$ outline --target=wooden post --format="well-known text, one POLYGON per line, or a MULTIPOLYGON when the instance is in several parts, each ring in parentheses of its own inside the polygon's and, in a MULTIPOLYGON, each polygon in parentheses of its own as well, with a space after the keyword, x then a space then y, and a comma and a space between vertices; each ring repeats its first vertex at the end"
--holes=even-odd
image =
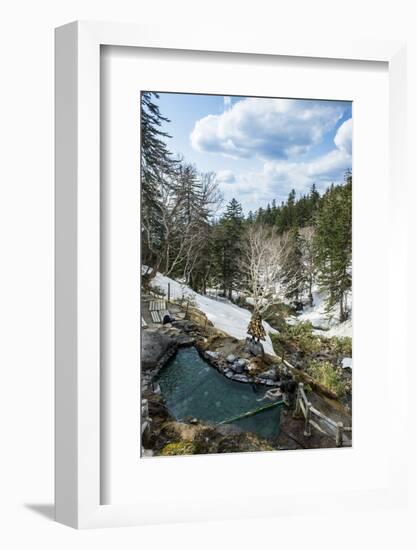
POLYGON ((301 395, 301 388, 303 388, 303 383, 299 383, 298 385, 297 392, 295 409, 293 413, 293 418, 299 418, 301 415, 301 407, 300 403, 301 395))
POLYGON ((170 283, 168 283, 168 291, 167 300, 169 304, 170 301, 170 283))
POLYGON ((308 402, 306 404, 306 411, 305 422, 304 435, 305 437, 309 437, 311 436, 311 432, 310 419, 311 413, 310 409, 312 405, 310 404, 312 403, 308 402))
POLYGON ((343 424, 342 422, 338 422, 337 424, 336 435, 336 445, 337 447, 341 447, 343 444, 343 424))

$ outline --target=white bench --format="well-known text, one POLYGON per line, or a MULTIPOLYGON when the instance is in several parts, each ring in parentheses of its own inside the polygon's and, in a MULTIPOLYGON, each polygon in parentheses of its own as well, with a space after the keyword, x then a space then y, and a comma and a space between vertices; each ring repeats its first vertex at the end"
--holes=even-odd
POLYGON ((149 310, 152 311, 156 311, 165 310, 166 308, 166 304, 165 300, 158 300, 154 301, 150 301, 149 304, 149 310))
POLYGON ((158 324, 162 322, 162 320, 158 311, 151 310, 150 312, 152 320, 152 322, 158 324))

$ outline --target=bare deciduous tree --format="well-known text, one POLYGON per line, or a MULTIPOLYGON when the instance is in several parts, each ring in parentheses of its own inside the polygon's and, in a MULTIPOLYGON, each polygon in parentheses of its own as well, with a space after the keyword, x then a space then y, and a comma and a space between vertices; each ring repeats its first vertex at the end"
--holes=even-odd
POLYGON ((277 235, 274 229, 260 224, 249 226, 243 238, 241 264, 240 268, 246 279, 254 304, 255 311, 261 313, 265 310, 269 303, 267 299, 275 292, 276 286, 279 281, 282 267, 287 251, 286 243, 287 239, 287 235, 277 235))
POLYGON ((142 215, 142 238, 148 249, 154 258, 153 268, 147 277, 152 278, 159 270, 168 276, 176 272, 182 273, 182 279, 188 282, 197 262, 201 255, 201 250, 207 241, 210 228, 209 220, 217 211, 222 201, 222 197, 215 179, 215 174, 209 173, 198 174, 191 165, 183 165, 175 176, 162 183, 159 187, 159 200, 155 202, 154 210, 156 215, 152 216, 142 215))

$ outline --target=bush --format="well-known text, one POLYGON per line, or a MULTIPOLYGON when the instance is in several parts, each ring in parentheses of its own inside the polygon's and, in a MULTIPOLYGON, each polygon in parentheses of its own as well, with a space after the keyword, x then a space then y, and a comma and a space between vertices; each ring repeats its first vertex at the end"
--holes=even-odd
POLYGON ((334 337, 329 338, 329 345, 331 350, 338 354, 350 357, 352 356, 352 339, 349 337, 334 337))
POLYGON ((164 289, 163 288, 156 285, 154 285, 151 287, 151 291, 158 295, 162 297, 166 295, 166 293, 164 289))
POLYGON ((186 294, 181 297, 179 297, 171 299, 171 302, 179 305, 184 308, 186 308, 188 303, 189 308, 190 307, 197 307, 197 303, 195 297, 192 295, 188 295, 186 294))
POLYGON ((312 333, 313 328, 311 323, 307 321, 295 324, 296 325, 286 325, 284 329, 272 343, 279 342, 281 348, 289 344, 293 344, 294 347, 305 353, 316 353, 322 350, 323 346, 322 339, 312 333))
POLYGON ((300 322, 293 325, 287 325, 287 329, 286 331, 289 336, 289 337, 296 338, 303 336, 312 336, 312 330, 313 328, 311 322, 307 321, 303 322, 300 322))
POLYGON ((307 366, 306 372, 319 383, 335 393, 340 398, 344 396, 348 390, 347 384, 344 379, 340 368, 334 366, 330 363, 325 361, 324 362, 314 361, 307 366))
POLYGON ((175 442, 165 445, 162 449, 160 453, 161 456, 190 455, 195 454, 196 446, 193 442, 189 441, 178 441, 180 442, 175 442))

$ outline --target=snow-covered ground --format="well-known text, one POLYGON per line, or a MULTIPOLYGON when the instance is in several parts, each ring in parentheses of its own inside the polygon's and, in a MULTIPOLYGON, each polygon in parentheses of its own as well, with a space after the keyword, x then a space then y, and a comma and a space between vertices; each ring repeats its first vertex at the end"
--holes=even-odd
MULTIPOLYGON (((307 307, 296 317, 290 318, 289 322, 293 324, 300 321, 310 321, 314 328, 317 329, 322 329, 322 331, 316 330, 316 334, 325 331, 326 336, 330 337, 334 336, 341 337, 345 336, 352 337, 352 324, 351 319, 349 319, 343 323, 339 323, 338 318, 338 308, 334 307, 334 315, 329 319, 327 314, 325 311, 325 297, 316 290, 313 293, 313 299, 314 303, 313 307, 307 307)), ((348 307, 351 308, 351 297, 349 294, 348 301, 348 307)))
MULTIPOLYGON (((159 273, 158 273, 151 283, 152 286, 160 287, 167 295, 168 283, 170 283, 170 298, 174 298, 190 297, 195 301, 197 308, 204 312, 215 327, 238 339, 245 339, 247 336, 246 330, 251 317, 251 312, 229 302, 219 301, 199 294, 193 291, 187 286, 176 281, 159 273)), ((276 333, 277 331, 264 321, 263 324, 267 335, 266 340, 263 344, 266 353, 275 355, 269 333, 276 333)))
MULTIPOLYGON (((192 298, 198 308, 207 315, 208 319, 213 323, 215 327, 238 339, 245 339, 247 335, 246 330, 251 317, 251 312, 228 301, 218 300, 196 293, 187 286, 175 280, 158 273, 151 283, 154 286, 160 287, 167 294, 169 282, 171 298, 175 299, 188 297, 192 298)), ((305 308, 299 315, 287 319, 287 323, 294 324, 304 321, 310 321, 314 327, 314 332, 329 337, 335 336, 340 337, 352 337, 352 324, 351 319, 339 324, 336 307, 333 318, 329 319, 325 311, 325 297, 315 289, 313 293, 314 306, 305 308)), ((267 353, 274 354, 271 340, 268 334, 278 332, 263 320, 264 327, 267 334, 264 348, 267 353)), ((348 300, 348 306, 351 307, 351 296, 348 300)))

